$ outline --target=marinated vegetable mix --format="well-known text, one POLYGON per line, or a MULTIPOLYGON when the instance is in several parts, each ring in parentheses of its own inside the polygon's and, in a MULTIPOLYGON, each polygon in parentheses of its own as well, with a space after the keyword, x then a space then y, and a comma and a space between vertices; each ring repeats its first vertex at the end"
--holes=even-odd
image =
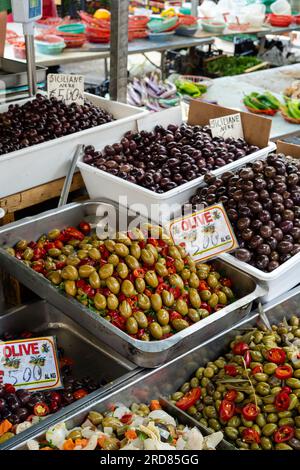
POLYGON ((158 227, 149 227, 143 231, 137 229, 127 234, 118 233, 115 240, 100 241, 86 222, 82 222, 78 229, 70 226, 64 230, 54 230, 43 236, 36 242, 19 241, 15 247, 6 250, 12 255, 37 272, 43 275, 56 286, 70 296, 75 298, 84 305, 89 307, 115 326, 129 334, 133 338, 145 341, 165 339, 221 309, 235 299, 231 280, 223 276, 214 269, 213 265, 204 264, 196 266, 182 246, 175 246, 170 239, 166 237, 158 227))
POLYGON ((129 408, 121 404, 112 407, 112 410, 102 414, 96 411, 91 411, 82 425, 69 430, 63 422, 48 429, 44 441, 33 440, 27 442, 28 450, 104 450, 108 451, 121 450, 214 450, 221 441, 224 435, 220 432, 214 433, 207 437, 203 437, 197 427, 190 428, 176 422, 174 418, 163 410, 158 403, 154 409, 144 404, 134 404, 129 408))
POLYGON ((284 320, 276 326, 272 326, 272 330, 253 328, 242 336, 238 336, 231 342, 229 352, 203 367, 199 367, 189 382, 184 383, 180 389, 170 397, 174 403, 204 425, 216 431, 224 431, 224 437, 240 449, 257 450, 300 450, 300 319, 293 315, 288 323, 284 320))

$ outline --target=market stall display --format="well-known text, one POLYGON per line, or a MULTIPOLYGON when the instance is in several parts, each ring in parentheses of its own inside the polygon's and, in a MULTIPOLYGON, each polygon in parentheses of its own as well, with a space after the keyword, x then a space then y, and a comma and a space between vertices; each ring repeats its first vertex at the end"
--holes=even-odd
POLYGON ((267 67, 260 59, 256 57, 246 56, 225 56, 221 55, 221 56, 207 61, 205 65, 205 74, 214 78, 219 77, 238 75, 246 73, 254 68, 259 67, 267 67))
MULTIPOLYGON (((187 320, 179 317, 176 308, 185 313, 185 303, 178 296, 174 310, 177 314, 170 317, 171 321, 178 319, 174 324, 178 329, 177 333, 160 341, 142 341, 133 335, 133 337, 114 325, 124 326, 130 318, 130 328, 140 322, 139 330, 147 329, 148 323, 151 335, 156 339, 161 338, 161 329, 168 324, 166 312, 160 312, 159 316, 165 325, 156 325, 154 320, 158 311, 162 309, 162 296, 171 307, 175 302, 175 297, 179 292, 185 294, 182 278, 176 273, 170 275, 170 281, 174 286, 170 292, 159 295, 152 286, 157 277, 153 272, 147 273, 147 280, 135 282, 133 277, 128 277, 128 267, 121 261, 120 273, 114 274, 114 266, 110 263, 106 263, 101 253, 99 273, 92 273, 87 277, 87 271, 91 271, 94 261, 89 260, 83 250, 84 258, 78 262, 75 256, 75 263, 85 277, 81 280, 76 279, 73 262, 65 268, 68 295, 61 289, 39 274, 44 270, 41 261, 35 262, 32 269, 12 255, 12 251, 7 252, 5 248, 0 248, 1 265, 23 283, 63 311, 102 340, 142 367, 155 367, 178 354, 197 345, 212 334, 216 334, 220 318, 226 317, 229 323, 237 322, 251 311, 252 302, 267 292, 249 276, 235 269, 228 269, 227 264, 217 260, 213 263, 216 271, 223 273, 223 277, 231 279, 236 300, 222 309, 208 315, 204 311, 207 306, 204 297, 212 304, 208 310, 216 305, 216 293, 206 292, 201 303, 204 308, 198 312, 203 318, 187 328, 187 320), (101 291, 101 283, 98 291, 94 290, 87 280, 91 274, 93 281, 101 277, 116 292, 120 289, 118 294, 109 293, 110 289, 101 291), (154 318, 144 318, 139 312, 150 310, 148 294, 141 294, 136 300, 132 290, 143 288, 146 282, 152 308, 149 316, 154 318), (108 278, 124 276, 126 272, 122 285, 124 292, 121 292, 120 283, 108 278), (91 306, 93 297, 95 299, 98 310, 91 306), (135 305, 139 298, 141 307, 136 311, 135 305), (111 313, 106 316, 104 301, 111 313), (125 299, 132 298, 131 306, 125 299), (76 300, 77 288, 80 301, 76 300), (122 296, 119 301, 117 294, 122 296)), ((80 204, 73 204, 54 210, 25 222, 13 224, 1 230, 0 245, 7 248, 16 245, 26 235, 31 240, 38 240, 41 234, 64 229, 66 225, 72 228, 64 232, 66 237, 79 236, 76 228, 82 220, 87 220, 89 224, 103 229, 107 223, 105 214, 111 214, 108 223, 110 230, 116 230, 114 215, 128 218, 128 224, 137 219, 124 208, 108 203, 87 202, 80 204)), ((209 268, 205 267, 203 273, 191 275, 191 280, 201 289, 199 277, 204 276, 209 268)), ((148 247, 142 254, 146 261, 152 262, 153 248, 148 247)), ((119 255, 114 254, 111 259, 114 263, 123 256, 128 256, 127 249, 123 248, 119 255)), ((131 266, 135 265, 139 269, 135 258, 129 255, 128 261, 131 266)), ((221 301, 225 301, 224 292, 230 299, 231 291, 227 289, 220 295, 221 301)), ((57 283, 60 272, 49 274, 57 283)), ((35 246, 35 255, 39 256, 44 250, 35 246)), ((126 239, 129 246, 135 246, 135 250, 140 251, 131 241, 126 239)), ((198 315, 190 311, 194 320, 198 320, 198 315)), ((198 300, 198 296, 192 294, 193 300, 198 300)), ((212 276, 212 283, 216 282, 216 276, 212 276)), ((182 267, 182 263, 176 262, 178 268, 182 267)), ((159 265, 162 274, 164 268, 159 265)), ((75 245, 81 240, 74 240, 75 245)), ((117 251, 120 243, 116 243, 117 251)))

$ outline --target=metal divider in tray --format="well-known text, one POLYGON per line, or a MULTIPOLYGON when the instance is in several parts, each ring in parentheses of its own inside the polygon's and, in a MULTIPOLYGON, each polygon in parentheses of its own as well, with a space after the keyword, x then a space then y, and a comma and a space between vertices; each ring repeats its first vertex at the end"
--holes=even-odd
MULTIPOLYGON (((193 194, 196 188, 204 181, 204 177, 199 177, 162 194, 159 194, 146 188, 142 187, 84 163, 83 157, 79 160, 78 165, 85 183, 88 192, 91 199, 107 198, 115 202, 119 202, 119 196, 126 196, 126 202, 127 206, 135 206, 136 210, 146 216, 151 216, 152 220, 159 222, 164 222, 167 213, 169 215, 169 208, 176 204, 185 204, 193 194)), ((124 124, 115 126, 114 129, 109 129, 101 135, 101 142, 96 144, 96 149, 102 151, 106 145, 112 145, 120 141, 126 132, 137 132, 143 130, 148 131, 152 131, 157 124, 166 127, 170 124, 176 125, 180 125, 184 122, 180 106, 166 110, 139 117, 124 124)), ((249 155, 217 169, 213 170, 212 173, 218 176, 226 171, 230 171, 243 166, 248 163, 256 159, 266 156, 277 147, 273 142, 269 142, 266 146, 255 152, 249 155)), ((205 103, 193 102, 191 107, 190 116, 192 117, 200 109, 199 113, 204 120, 205 113, 203 106, 212 106, 205 103)), ((258 145, 258 141, 252 140, 251 144, 258 145)), ((197 124, 198 118, 195 118, 192 124, 197 124)), ((253 119, 248 116, 244 119, 253 119)), ((202 121, 200 125, 205 125, 202 121)), ((232 109, 232 113, 236 112, 232 109)), ((209 124, 208 120, 205 124, 209 124)))
MULTIPOLYGON (((260 311, 255 311, 241 322, 232 326, 223 321, 223 331, 214 337, 209 339, 203 344, 193 349, 161 367, 152 371, 142 371, 140 375, 132 379, 111 394, 102 397, 98 400, 90 400, 88 404, 82 406, 64 416, 63 420, 69 428, 82 424, 89 411, 94 410, 102 412, 108 409, 111 404, 122 403, 127 407, 134 402, 138 403, 142 401, 147 404, 153 399, 164 397, 164 404, 167 412, 176 416, 181 423, 193 426, 197 423, 204 435, 207 430, 185 413, 177 409, 167 399, 180 388, 182 384, 190 380, 192 376, 198 368, 204 366, 210 361, 214 361, 227 351, 232 340, 239 334, 257 326, 261 321, 260 311)), ((266 305, 264 310, 271 325, 280 323, 284 318, 288 319, 293 315, 300 316, 300 286, 266 305)), ((43 440, 45 434, 46 426, 38 432, 31 434, 31 438, 43 440)), ((233 445, 223 440, 219 448, 228 449, 233 449, 233 445)), ((14 448, 20 450, 26 449, 25 438, 14 448)))
POLYGON ((238 299, 231 304, 193 325, 164 340, 158 341, 141 341, 133 338, 73 298, 69 298, 52 285, 48 280, 7 253, 4 247, 13 246, 21 239, 36 240, 43 234, 55 228, 63 229, 67 226, 77 226, 81 220, 86 220, 94 226, 101 222, 104 215, 105 225, 107 221, 107 215, 114 209, 117 214, 121 213, 122 217, 127 217, 128 225, 136 218, 136 214, 131 214, 123 207, 118 208, 114 203, 90 201, 88 202, 71 204, 4 227, 0 231, 0 261, 2 268, 11 274, 42 298, 46 299, 102 341, 139 366, 154 368, 200 344, 224 330, 224 328, 237 323, 251 311, 253 302, 264 295, 266 291, 247 274, 242 272, 219 259, 214 262, 216 269, 221 269, 227 276, 231 278, 236 286, 236 295, 238 299))
MULTIPOLYGON (((28 330, 37 336, 52 336, 56 338, 58 347, 63 348, 65 356, 73 360, 72 374, 77 380, 89 376, 99 384, 98 389, 84 398, 79 402, 75 402, 63 408, 58 412, 48 416, 41 426, 50 425, 53 420, 61 419, 67 413, 86 403, 92 399, 109 393, 124 382, 136 375, 140 370, 137 366, 124 358, 100 341, 91 333, 87 331, 69 317, 45 301, 38 301, 11 310, 6 314, 0 317, 0 332, 21 333, 28 330)), ((19 434, 14 438, 2 445, 0 449, 17 441, 24 438, 19 434)), ((34 432, 40 428, 41 424, 31 427, 29 432, 34 432)), ((26 438, 26 430, 23 437, 26 438)))

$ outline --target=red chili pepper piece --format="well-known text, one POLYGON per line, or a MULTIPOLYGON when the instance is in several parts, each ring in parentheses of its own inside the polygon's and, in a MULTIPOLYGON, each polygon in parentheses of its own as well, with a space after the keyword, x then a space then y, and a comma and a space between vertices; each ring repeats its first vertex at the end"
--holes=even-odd
POLYGON ((280 367, 279 365, 275 371, 275 376, 279 379, 284 380, 292 377, 293 375, 293 370, 291 366, 287 364, 281 366, 280 367))
POLYGON ((225 365, 224 369, 226 374, 232 377, 234 377, 238 375, 238 371, 236 366, 234 365, 225 365))
POLYGON ((199 291, 208 290, 209 290, 208 286, 206 282, 207 281, 200 281, 198 289, 199 291))
POLYGON ((238 395, 237 391, 235 390, 229 390, 229 391, 225 393, 224 400, 226 400, 234 402, 236 399, 238 395))
POLYGON ((290 397, 288 393, 284 391, 282 391, 278 393, 275 398, 274 405, 278 411, 284 411, 288 410, 290 403, 290 397))
POLYGON ((252 370, 252 374, 255 375, 257 373, 262 373, 263 371, 263 367, 260 365, 255 366, 252 370))
POLYGON ((285 351, 281 348, 273 348, 267 351, 267 360, 276 364, 284 364, 284 363, 286 359, 286 355, 285 351))
POLYGON ((158 294, 160 294, 164 291, 162 290, 167 290, 169 286, 165 283, 160 283, 158 287, 156 289, 156 293, 158 294))
POLYGON ((206 302, 202 302, 201 305, 201 309, 204 309, 208 311, 210 315, 212 313, 212 309, 206 302))
POLYGON ((182 410, 184 411, 191 407, 192 406, 200 399, 201 395, 201 389, 200 387, 196 387, 187 392, 181 399, 177 401, 176 406, 182 410))
POLYGON ((34 407, 33 411, 35 416, 43 417, 44 416, 48 415, 50 412, 50 410, 47 404, 43 402, 38 402, 34 407))
POLYGON ((47 252, 48 251, 51 249, 56 248, 55 243, 51 242, 47 242, 44 244, 44 248, 47 252))
POLYGON ((242 413, 245 419, 249 421, 252 421, 258 416, 259 412, 259 408, 253 403, 249 403, 245 405, 242 410, 242 413))
POLYGON ((158 245, 158 240, 154 238, 149 238, 147 241, 147 243, 153 245, 155 247, 159 246, 158 245))
POLYGON ((249 368, 252 360, 251 354, 249 350, 247 350, 244 355, 244 359, 246 367, 249 368))
POLYGON ((169 292, 170 290, 170 293, 174 294, 173 295, 175 300, 176 300, 180 297, 181 293, 181 291, 179 287, 175 287, 177 288, 170 288, 169 292))
POLYGON ((221 419, 224 421, 228 421, 234 416, 235 412, 235 404, 231 401, 224 399, 223 399, 220 406, 219 411, 220 420, 221 419))
POLYGON ((182 319, 182 315, 179 313, 175 311, 172 311, 170 314, 170 321, 172 321, 176 319, 182 319))
POLYGON ((230 288, 232 287, 232 283, 231 279, 227 278, 222 278, 221 280, 220 278, 220 283, 224 286, 230 288))
POLYGON ((32 259, 33 261, 37 261, 46 257, 46 250, 42 248, 36 248, 34 251, 33 257, 32 259))
POLYGON ((289 387, 285 386, 283 387, 282 388, 282 392, 287 392, 285 393, 291 394, 292 393, 292 389, 289 387))
POLYGON ((65 235, 70 237, 69 239, 73 238, 74 239, 82 241, 85 237, 85 235, 74 227, 69 227, 64 231, 65 233, 65 235))
POLYGON ((244 355, 244 354, 248 349, 249 351, 249 345, 246 343, 242 342, 239 342, 235 343, 232 349, 234 354, 237 355, 244 355))
POLYGON ((84 221, 81 221, 79 225, 79 229, 83 234, 87 235, 91 232, 91 228, 90 224, 84 221))
POLYGON ((255 443, 259 444, 260 442, 260 436, 257 430, 256 430, 252 428, 247 428, 242 431, 242 438, 244 442, 249 443, 255 443))
POLYGON ((276 443, 282 443, 288 441, 293 438, 295 434, 295 430, 294 427, 286 425, 279 427, 277 431, 274 433, 273 438, 276 443))
POLYGON ((123 424, 130 424, 132 421, 133 415, 128 413, 128 414, 123 415, 120 420, 123 424))
POLYGON ((136 278, 144 278, 145 274, 145 270, 142 268, 138 268, 140 269, 135 269, 133 272, 133 276, 136 278))
POLYGON ((80 390, 76 390, 73 394, 74 399, 77 400, 81 399, 89 394, 88 393, 85 389, 78 389, 80 390))

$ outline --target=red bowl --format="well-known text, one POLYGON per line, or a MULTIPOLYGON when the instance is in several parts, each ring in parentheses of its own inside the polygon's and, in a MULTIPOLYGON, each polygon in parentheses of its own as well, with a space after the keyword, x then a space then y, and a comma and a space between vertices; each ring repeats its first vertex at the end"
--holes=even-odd
POLYGON ((270 15, 269 16, 269 21, 272 26, 277 27, 287 27, 291 24, 293 20, 293 16, 289 15, 278 15, 272 14, 270 15))
POLYGON ((293 17, 293 19, 295 23, 295 24, 299 25, 300 23, 300 15, 297 15, 293 17))

